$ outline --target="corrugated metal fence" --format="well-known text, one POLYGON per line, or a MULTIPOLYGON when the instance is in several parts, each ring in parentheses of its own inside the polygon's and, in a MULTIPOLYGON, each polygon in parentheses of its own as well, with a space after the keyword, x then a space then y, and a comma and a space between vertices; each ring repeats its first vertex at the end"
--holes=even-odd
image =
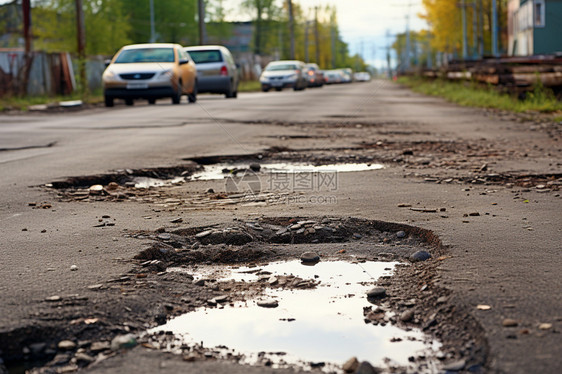
MULTIPOLYGON (((68 95, 76 89, 75 73, 76 69, 70 55, 66 53, 56 53, 32 52, 27 56, 23 50, 9 49, 0 49, 0 97, 17 95, 22 96, 41 96, 68 95)), ((101 55, 87 60, 86 66, 89 90, 95 90, 101 87, 101 78, 104 68, 104 59, 101 55)))

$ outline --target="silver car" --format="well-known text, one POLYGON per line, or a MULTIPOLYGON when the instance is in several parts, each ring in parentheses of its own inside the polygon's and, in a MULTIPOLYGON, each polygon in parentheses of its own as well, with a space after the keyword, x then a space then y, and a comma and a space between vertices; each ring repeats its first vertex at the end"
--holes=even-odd
POLYGON ((303 62, 294 60, 288 60, 284 61, 277 61, 269 63, 261 74, 260 79, 261 87, 263 92, 267 92, 272 88, 280 92, 283 88, 289 87, 294 89, 295 91, 300 90, 304 90, 308 84, 304 73, 305 65, 303 62))
POLYGON ((189 54, 196 65, 198 77, 198 93, 214 93, 223 94, 228 98, 237 98, 239 79, 238 70, 234 60, 229 50, 222 46, 197 46, 185 47, 183 50, 189 54))

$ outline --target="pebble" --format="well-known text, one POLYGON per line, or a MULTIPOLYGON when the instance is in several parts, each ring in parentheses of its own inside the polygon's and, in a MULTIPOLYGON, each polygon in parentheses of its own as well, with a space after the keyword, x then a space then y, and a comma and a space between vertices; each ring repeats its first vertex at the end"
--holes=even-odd
POLYGON ((480 216, 480 213, 478 212, 472 212, 468 214, 470 215, 468 216, 474 216, 472 217, 476 216, 480 216))
POLYGON ((353 373, 356 371, 360 364, 357 358, 358 357, 353 357, 351 358, 345 362, 342 368, 346 373, 353 373))
POLYGON ((396 234, 397 238, 402 238, 406 237, 406 233, 403 231, 398 231, 396 234))
POLYGON ((75 358, 77 362, 81 362, 90 363, 94 361, 96 359, 91 356, 85 353, 77 353, 75 356, 75 358))
POLYGON ((162 233, 158 235, 158 239, 165 240, 169 240, 171 239, 171 235, 168 233, 162 233))
POLYGON ((502 325, 505 327, 514 327, 518 326, 518 322, 516 320, 509 318, 507 318, 503 320, 502 325))
POLYGON ((93 285, 89 285, 87 288, 91 290, 95 290, 100 289, 103 287, 103 284, 95 284, 93 285))
POLYGON ((207 230, 202 232, 201 232, 195 235, 196 238, 202 238, 207 236, 211 234, 212 232, 212 230, 207 230))
POLYGON ((418 251, 416 252, 410 256, 410 260, 413 262, 421 261, 425 261, 431 258, 431 254, 430 254, 426 251, 418 251))
POLYGON ((442 296, 438 298, 436 302, 439 306, 439 304, 444 304, 448 301, 448 297, 444 296, 442 296))
POLYGON ((542 330, 549 330, 551 329, 553 325, 550 323, 542 323, 539 325, 539 329, 542 330))
POLYGON ((452 362, 448 364, 443 367, 443 370, 448 371, 459 371, 463 369, 466 365, 466 361, 464 360, 460 360, 458 361, 452 362))
POLYGON ((317 253, 313 252, 306 252, 302 254, 300 258, 302 262, 310 263, 314 262, 318 262, 320 259, 319 255, 317 253))
POLYGON ((261 168, 261 165, 257 163, 253 163, 249 165, 250 170, 254 171, 255 172, 259 172, 261 168))
POLYGON ((370 298, 381 298, 386 296, 386 289, 382 287, 376 287, 374 288, 373 288, 367 292, 367 297, 370 298))
POLYGON ((116 351, 123 349, 132 348, 136 346, 137 342, 136 338, 134 334, 128 334, 124 335, 119 335, 114 338, 111 342, 111 350, 116 351))
POLYGON ((259 307, 268 308, 275 308, 279 306, 279 304, 277 300, 266 300, 264 301, 258 301, 257 304, 259 307))
POLYGON ((64 350, 72 350, 76 348, 76 346, 77 346, 75 342, 68 340, 62 340, 57 345, 59 349, 64 350))
POLYGON ((380 372, 372 366, 369 362, 365 361, 362 361, 359 366, 355 372, 355 374, 377 374, 380 372))
POLYGON ((47 297, 45 300, 45 301, 50 302, 56 302, 61 301, 62 298, 60 296, 56 295, 55 296, 47 297))
POLYGON ((403 322, 408 322, 412 320, 414 316, 414 311, 412 310, 408 310, 404 312, 400 315, 400 320, 403 322))
POLYGON ((110 343, 108 342, 93 342, 90 347, 90 350, 95 353, 103 351, 110 349, 110 343))
POLYGON ((70 270, 72 271, 76 271, 78 270, 78 266, 76 265, 71 265, 70 270))

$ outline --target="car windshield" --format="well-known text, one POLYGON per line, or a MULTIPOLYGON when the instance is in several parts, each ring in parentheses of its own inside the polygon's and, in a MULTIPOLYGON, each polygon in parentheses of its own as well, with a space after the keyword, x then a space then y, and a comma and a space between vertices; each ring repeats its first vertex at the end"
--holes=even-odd
POLYGON ((139 63, 162 62, 175 62, 174 48, 144 48, 142 49, 131 49, 123 50, 119 55, 115 61, 115 63, 139 63))
POLYGON ((223 61, 222 56, 219 50, 190 50, 187 51, 193 60, 196 64, 205 63, 210 63, 221 62, 223 61))
POLYGON ((292 70, 297 70, 297 66, 294 64, 277 64, 273 65, 268 65, 270 66, 266 67, 266 71, 273 71, 292 70))

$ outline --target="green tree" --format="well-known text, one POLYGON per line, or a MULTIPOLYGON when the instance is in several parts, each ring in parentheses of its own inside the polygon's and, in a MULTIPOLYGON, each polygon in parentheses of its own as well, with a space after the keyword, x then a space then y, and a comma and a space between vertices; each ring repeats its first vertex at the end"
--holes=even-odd
POLYGON ((266 39, 272 35, 272 21, 279 10, 279 9, 276 5, 274 0, 245 0, 241 3, 243 8, 253 13, 255 17, 254 22, 255 27, 254 34, 254 53, 259 55, 263 53, 266 39))
MULTIPOLYGON (((86 34, 86 51, 87 55, 104 54, 112 54, 123 45, 129 43, 128 33, 130 26, 122 4, 120 0, 85 0, 84 5, 84 10, 86 34)), ((35 35, 34 48, 38 50, 77 52, 76 13, 74 0, 43 0, 35 3, 32 12, 34 37, 35 35)))

